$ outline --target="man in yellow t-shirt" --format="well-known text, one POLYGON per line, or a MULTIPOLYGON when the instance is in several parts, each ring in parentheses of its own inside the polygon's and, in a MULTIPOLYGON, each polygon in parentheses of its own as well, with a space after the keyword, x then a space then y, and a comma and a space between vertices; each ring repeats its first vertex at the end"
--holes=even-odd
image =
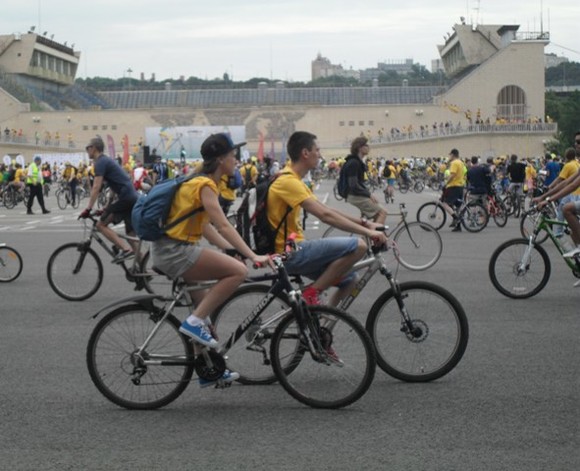
POLYGON ((443 190, 442 199, 442 205, 447 212, 452 216, 453 220, 451 226, 454 232, 461 232, 461 227, 456 212, 460 204, 463 199, 466 180, 466 174, 465 165, 459 157, 459 153, 457 149, 452 149, 449 155, 449 166, 448 168, 449 174, 446 185, 443 190))
POLYGON ((343 230, 370 237, 375 244, 382 245, 387 242, 385 233, 376 231, 378 225, 343 214, 321 203, 307 187, 302 180, 309 171, 317 168, 320 157, 320 149, 315 135, 301 130, 290 135, 287 145, 287 151, 290 161, 269 189, 267 203, 269 224, 274 228, 280 226, 276 239, 276 252, 283 252, 285 245, 285 235, 296 234, 297 249, 286 263, 286 268, 290 274, 303 275, 315 281, 302 292, 308 304, 319 304, 318 293, 336 284, 340 288, 331 299, 331 304, 336 305, 347 292, 356 278, 354 274, 349 274, 351 267, 366 253, 366 244, 362 239, 351 237, 340 237, 310 240, 306 241, 300 222, 301 209, 315 216, 325 223, 343 230), (288 207, 292 210, 287 213, 288 207))

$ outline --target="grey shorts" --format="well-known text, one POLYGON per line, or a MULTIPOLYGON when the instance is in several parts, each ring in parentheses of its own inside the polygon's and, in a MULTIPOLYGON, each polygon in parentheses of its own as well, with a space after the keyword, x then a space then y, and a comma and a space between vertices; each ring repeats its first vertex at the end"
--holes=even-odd
POLYGON ((175 240, 168 237, 163 237, 158 240, 153 242, 151 247, 153 267, 157 268, 173 279, 178 278, 197 262, 203 249, 199 245, 175 240))
POLYGON ((363 216, 369 219, 374 219, 377 214, 381 211, 381 207, 377 204, 372 201, 369 197, 354 195, 348 195, 346 201, 351 204, 358 208, 363 216))

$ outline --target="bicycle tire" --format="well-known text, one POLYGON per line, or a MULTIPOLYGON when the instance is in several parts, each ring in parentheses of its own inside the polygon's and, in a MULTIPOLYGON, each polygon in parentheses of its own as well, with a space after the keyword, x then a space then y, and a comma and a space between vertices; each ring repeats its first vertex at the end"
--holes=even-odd
POLYGON ((19 252, 9 246, 3 245, 5 246, 0 246, 0 282, 11 282, 17 279, 21 274, 23 267, 23 263, 22 258, 19 252))
MULTIPOLYGON (((132 379, 135 368, 139 363, 139 358, 134 355, 137 347, 141 346, 159 320, 147 309, 139 305, 125 305, 109 313, 96 325, 89 339, 86 355, 87 367, 92 381, 99 391, 111 402, 128 409, 152 410, 165 406, 179 397, 189 384, 194 370, 193 362, 189 364, 167 366, 160 364, 143 366, 147 371, 141 376, 139 384, 135 384, 132 379)), ((192 344, 186 337, 179 333, 180 322, 173 315, 169 315, 148 344, 144 355, 158 354, 171 356, 182 355, 193 359, 194 354, 192 344)))
POLYGON ((491 204, 495 204, 493 219, 497 227, 505 227, 507 223, 508 219, 507 211, 500 199, 491 204))
POLYGON ((58 207, 62 210, 66 209, 69 199, 68 194, 66 190, 57 190, 56 194, 57 202, 58 207))
POLYGON ((15 191, 11 188, 9 187, 3 194, 3 203, 7 210, 8 209, 12 209, 16 206, 17 202, 17 197, 15 191))
MULTIPOLYGON (((523 237, 528 240, 533 233, 536 225, 535 221, 529 212, 524 212, 520 220, 520 232, 523 237)), ((540 244, 544 243, 549 237, 548 232, 544 230, 541 230, 536 237, 535 243, 540 244)), ((552 214, 548 217, 556 219, 555 214, 552 214)))
POLYGON ((420 206, 417 212, 417 221, 431 225, 435 230, 439 230, 445 225, 447 217, 447 213, 443 208, 440 203, 435 202, 427 202, 420 206))
POLYGON ((468 232, 475 233, 482 231, 487 226, 489 219, 489 214, 486 209, 480 202, 472 201, 466 205, 460 214, 460 220, 461 224, 468 232))
POLYGON ((413 191, 416 193, 420 193, 424 190, 425 186, 424 182, 420 180, 418 180, 414 183, 413 187, 413 191))
POLYGON ((407 184, 399 183, 398 188, 400 192, 400 193, 404 194, 408 192, 409 190, 409 185, 407 184))
MULTIPOLYGON (((270 342, 274 331, 278 324, 277 317, 284 318, 290 308, 288 301, 285 297, 279 296, 271 299, 264 312, 253 322, 245 333, 231 345, 228 346, 227 355, 227 364, 229 369, 238 373, 241 377, 236 381, 246 385, 260 385, 271 384, 278 381, 271 365, 270 350, 270 342)), ((231 297, 212 313, 211 317, 214 328, 222 342, 226 342, 268 293, 270 287, 262 284, 251 284, 241 286, 231 297)))
POLYGON ((435 265, 440 258, 443 250, 443 243, 440 235, 431 225, 416 221, 401 225, 401 226, 392 237, 396 245, 395 256, 399 263, 406 268, 413 271, 423 271, 435 265))
POLYGON ((512 239, 501 244, 493 253, 490 259, 488 272, 493 285, 501 294, 514 299, 526 299, 538 294, 548 283, 551 272, 551 265, 549 257, 543 247, 538 244, 533 244, 529 261, 525 267, 519 267, 529 244, 528 239, 512 239))
POLYGON ((47 275, 50 286, 56 294, 65 299, 71 301, 81 301, 89 298, 95 294, 99 289, 103 280, 103 267, 100 259, 96 252, 91 248, 84 248, 83 244, 79 243, 67 243, 55 250, 49 259, 47 267, 47 275), (81 269, 78 273, 74 273, 75 268, 78 268, 78 263, 81 263, 81 269), (83 260, 78 258, 84 255, 83 260))
MULTIPOLYGON (((342 364, 315 359, 303 344, 295 316, 292 312, 281 320, 273 335, 271 342, 271 354, 273 370, 284 389, 298 401, 314 408, 334 409, 348 406, 362 397, 368 390, 373 380, 376 368, 376 358, 371 339, 360 323, 344 312, 327 306, 309 306, 310 315, 319 320, 320 325, 313 337, 336 350, 342 364), (288 359, 293 362, 288 374, 288 359)), ((311 326, 310 330, 314 332, 315 327, 311 326)))
POLYGON ((393 289, 389 289, 380 295, 371 308, 366 323, 366 328, 374 343, 379 367, 392 377, 407 382, 429 382, 440 378, 452 371, 462 358, 466 350, 469 336, 468 320, 461 303, 447 290, 437 285, 422 281, 412 281, 399 284, 400 298, 416 332, 411 332, 405 328, 401 315, 401 307, 393 289))
POLYGON ((139 266, 139 272, 134 274, 135 275, 134 280, 138 287, 142 282, 142 285, 146 291, 152 294, 155 294, 166 297, 171 297, 173 294, 174 281, 166 276, 154 271, 152 267, 151 252, 147 251, 144 255, 139 266))

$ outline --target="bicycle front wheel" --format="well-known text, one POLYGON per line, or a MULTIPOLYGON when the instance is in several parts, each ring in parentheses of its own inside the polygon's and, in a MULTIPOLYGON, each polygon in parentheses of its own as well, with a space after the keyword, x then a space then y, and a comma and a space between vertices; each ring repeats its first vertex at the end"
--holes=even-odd
POLYGON ((504 205, 502 201, 498 199, 495 203, 495 207, 493 209, 493 217, 495 224, 499 227, 503 227, 507 224, 508 218, 507 210, 504 205))
POLYGON ((290 314, 281 320, 272 337, 271 346, 272 367, 281 384, 288 393, 300 402, 315 408, 324 408, 333 409, 347 406, 361 398, 369 388, 374 377, 376 366, 376 360, 373 346, 369 336, 360 323, 349 315, 339 310, 325 306, 308 306, 313 322, 309 322, 309 329, 315 342, 323 347, 311 353, 305 343, 304 335, 299 328, 294 314, 290 314), (334 359, 326 353, 331 349, 335 352, 334 359))
POLYGON ((84 245, 79 243, 68 243, 58 248, 51 256, 48 262, 47 269, 47 275, 50 286, 58 296, 70 301, 79 301, 87 299, 94 295, 101 286, 103 279, 103 268, 101 260, 93 249, 84 247, 84 245))
POLYGON ((67 206, 70 200, 69 196, 69 192, 63 189, 64 190, 57 190, 56 195, 58 207, 62 210, 66 209, 67 206))
POLYGON ((487 226, 489 219, 489 214, 483 205, 478 202, 469 202, 460 214, 461 225, 468 231, 474 233, 482 231, 487 226))
POLYGON ((439 259, 442 253, 443 245, 441 237, 437 231, 430 225, 415 221, 402 225, 393 236, 395 244, 395 256, 401 265, 410 270, 419 271, 425 270, 433 266, 439 259))
POLYGON ((492 254, 489 264, 489 274, 491 282, 500 293, 510 298, 521 299, 532 297, 541 291, 547 285, 551 272, 551 264, 547 253, 540 245, 535 244, 530 247, 528 239, 512 239, 500 245, 492 254))
POLYGON ((8 246, 0 246, 0 282, 10 282, 16 280, 20 275, 22 271, 23 265, 22 259, 19 253, 14 249, 8 246))
MULTIPOLYGON (((520 232, 523 237, 527 239, 532 236, 534 232, 536 227, 537 219, 539 217, 538 213, 525 212, 520 219, 520 232)), ((538 244, 541 244, 546 241, 549 237, 548 232, 543 229, 538 233, 534 241, 538 244)), ((556 219, 555 214, 552 214, 548 217, 556 219)))
POLYGON ((445 211, 441 205, 436 202, 428 202, 419 207, 417 214, 417 221, 431 225, 435 230, 441 229, 444 225, 446 221, 447 216, 445 211))
POLYGON ((228 358, 227 365, 230 370, 240 374, 239 383, 253 385, 274 383, 277 379, 272 369, 270 354, 270 343, 273 333, 281 319, 287 315, 290 309, 288 302, 284 297, 273 296, 268 300, 264 310, 260 316, 251 323, 245 333, 239 334, 238 329, 250 315, 254 309, 264 301, 269 291, 270 286, 254 284, 241 286, 234 294, 211 315, 212 322, 221 341, 225 343, 228 358))
POLYGON ((108 314, 97 324, 90 337, 86 354, 87 365, 91 379, 99 391, 111 402, 128 409, 156 409, 164 406, 175 400, 185 390, 191 379, 194 369, 193 363, 194 355, 192 344, 187 338, 179 333, 180 322, 171 314, 159 325, 159 314, 150 311, 139 305, 125 305, 108 314), (158 330, 149 341, 144 351, 137 353, 137 349, 141 347, 154 328, 158 330), (174 359, 181 359, 181 364, 164 365, 161 360, 174 359), (154 364, 146 364, 149 359, 158 361, 154 364))
POLYGON ((400 284, 400 297, 391 289, 383 293, 374 303, 367 319, 366 328, 374 342, 379 367, 392 377, 408 382, 427 382, 440 378, 450 372, 459 362, 463 356, 467 346, 469 334, 467 317, 461 304, 451 293, 439 286, 428 282, 414 281, 400 284), (399 301, 403 303, 409 322, 402 317, 399 301))

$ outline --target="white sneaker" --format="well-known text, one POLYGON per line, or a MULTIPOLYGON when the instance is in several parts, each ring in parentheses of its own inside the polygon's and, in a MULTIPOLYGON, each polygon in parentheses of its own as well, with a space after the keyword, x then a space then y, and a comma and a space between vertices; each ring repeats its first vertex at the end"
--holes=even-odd
POLYGON ((577 247, 563 254, 562 256, 566 258, 572 258, 579 254, 580 254, 580 246, 577 246, 577 247))
POLYGON ((579 280, 575 282, 573 286, 574 287, 580 287, 580 280, 579 280))

